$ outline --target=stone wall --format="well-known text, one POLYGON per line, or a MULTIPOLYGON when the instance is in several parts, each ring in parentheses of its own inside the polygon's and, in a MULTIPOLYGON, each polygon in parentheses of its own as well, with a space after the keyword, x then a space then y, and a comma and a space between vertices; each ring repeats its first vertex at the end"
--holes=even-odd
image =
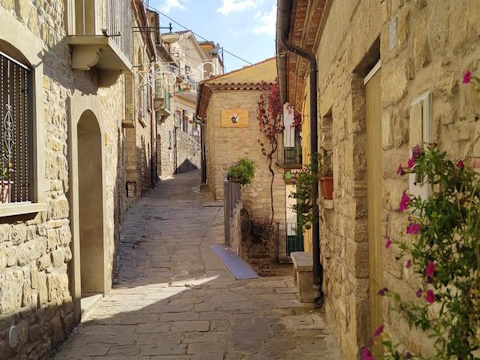
MULTIPOLYGON (((321 245, 324 270, 324 291, 326 295, 327 315, 335 325, 346 359, 355 359, 359 357, 361 347, 367 345, 372 335, 369 329, 369 297, 378 295, 368 293, 369 280, 368 259, 369 246, 367 209, 366 118, 364 77, 377 61, 381 58, 381 83, 382 161, 383 187, 372 191, 380 192, 382 199, 381 220, 382 238, 374 240, 383 244, 386 235, 398 240, 403 235, 408 215, 397 212, 400 196, 408 187, 407 179, 396 176, 397 166, 409 157, 409 127, 411 103, 419 96, 427 92, 432 93, 431 140, 455 157, 464 155, 469 143, 480 130, 480 126, 474 120, 469 101, 470 89, 460 83, 465 70, 479 71, 480 49, 477 45, 480 31, 480 8, 475 0, 463 0, 455 3, 433 0, 403 1, 399 0, 375 1, 352 1, 333 2, 317 50, 319 69, 319 141, 329 143, 333 149, 334 181, 334 200, 330 202, 321 201, 321 245)), ((383 286, 400 292, 404 296, 411 296, 414 289, 411 277, 395 249, 383 252, 383 286)), ((387 298, 383 305, 383 319, 391 335, 395 338, 406 340, 414 351, 422 349, 427 353, 430 345, 425 335, 410 331, 406 320, 402 318, 387 298)))
POLYGON ((276 223, 272 227, 264 221, 259 221, 251 220, 249 214, 248 210, 244 208, 241 200, 234 209, 230 221, 230 248, 245 261, 262 277, 271 276, 284 276, 292 274, 291 264, 280 264, 277 257, 279 248, 277 250, 278 239, 276 223))
MULTIPOLYGON (((44 75, 43 82, 36 87, 37 100, 43 98, 43 113, 36 119, 38 131, 45 140, 45 148, 36 148, 45 171, 43 185, 46 210, 12 217, 2 217, 0 228, 0 358, 5 359, 44 359, 49 351, 66 338, 76 324, 75 314, 81 309, 75 309, 72 294, 74 288, 72 258, 73 238, 71 229, 74 210, 71 201, 71 170, 78 165, 69 163, 73 144, 69 135, 79 119, 71 119, 69 115, 72 108, 89 108, 86 99, 84 104, 75 104, 74 95, 80 93, 91 99, 91 94, 102 110, 95 113, 100 127, 104 158, 104 231, 106 271, 104 282, 110 285, 114 266, 115 243, 118 239, 119 221, 125 209, 125 193, 124 160, 121 150, 124 143, 124 135, 121 128, 123 87, 121 80, 114 86, 103 89, 98 88, 96 71, 74 71, 71 67, 71 51, 66 42, 65 2, 50 0, 35 5, 29 0, 0 0, 0 16, 5 27, 0 33, 0 40, 4 39, 7 31, 15 33, 16 40, 10 44, 21 51, 26 47, 34 47, 36 42, 42 44, 38 52, 41 57, 44 75), (19 331, 19 344, 12 349, 8 343, 8 332, 13 324, 19 331), (6 19, 16 26, 7 28, 6 19)), ((0 51, 5 51, 1 43, 0 51)))
MULTIPOLYGON (((263 140, 262 135, 258 129, 257 112, 257 103, 262 91, 237 91, 233 92, 214 92, 210 101, 207 113, 206 140, 207 154, 207 177, 210 190, 217 200, 223 199, 223 177, 228 172, 228 168, 240 159, 245 157, 254 161, 256 165, 255 170, 255 176, 252 183, 242 189, 242 199, 252 218, 257 219, 269 219, 271 214, 270 207, 270 185, 271 175, 268 169, 268 163, 266 157, 262 155, 258 140, 263 140), (249 109, 249 126, 244 128, 221 128, 221 110, 234 108, 249 109)), ((275 176, 274 181, 274 206, 275 216, 274 221, 285 222, 285 185, 283 179, 283 169, 274 165, 275 176)))
MULTIPOLYGON (((269 220, 271 216, 270 203, 270 187, 271 175, 268 169, 268 160, 262 155, 258 140, 265 140, 258 128, 257 113, 257 104, 261 91, 249 90, 251 91, 214 91, 207 110, 206 131, 207 180, 210 191, 218 201, 223 199, 223 179, 230 166, 242 158, 247 158, 255 161, 255 176, 252 183, 242 189, 242 200, 252 220, 261 222, 269 220), (221 109, 233 109, 235 108, 248 109, 249 122, 248 127, 240 128, 221 128, 221 109)), ((285 220, 286 212, 285 208, 286 204, 285 185, 283 178, 283 170, 274 164, 275 175, 273 188, 274 204, 274 223, 280 223, 279 256, 282 260, 286 258, 285 220)))
MULTIPOLYGON (((132 81, 134 85, 135 90, 132 109, 134 127, 126 129, 126 180, 135 183, 135 197, 129 201, 129 205, 140 198, 144 194, 152 188, 152 145, 152 118, 155 114, 152 110, 153 102, 152 95, 148 96, 143 101, 142 94, 138 89, 147 89, 145 77, 145 69, 149 69, 151 55, 147 52, 147 48, 144 39, 144 34, 140 32, 134 32, 133 41, 133 51, 136 67, 133 71, 132 81), (146 99, 147 105, 142 105, 146 99)), ((137 21, 136 26, 144 26, 137 21)))
POLYGON ((176 97, 172 101, 173 105, 172 110, 173 114, 160 124, 159 131, 161 141, 160 145, 160 162, 159 169, 161 169, 160 176, 163 178, 167 178, 175 173, 180 173, 201 168, 200 125, 197 125, 198 133, 194 131, 195 124, 188 122, 188 132, 182 130, 180 119, 180 113, 174 110, 179 107, 186 110, 188 115, 193 118, 195 104, 186 101, 176 97))

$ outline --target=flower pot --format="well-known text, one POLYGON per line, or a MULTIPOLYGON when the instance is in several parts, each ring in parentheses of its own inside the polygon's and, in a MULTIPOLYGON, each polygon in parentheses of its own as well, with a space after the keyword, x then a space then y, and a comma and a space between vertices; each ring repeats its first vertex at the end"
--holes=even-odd
POLYGON ((5 204, 10 202, 10 191, 12 184, 12 182, 10 181, 0 180, 0 199, 1 203, 5 204))
POLYGON ((331 176, 325 176, 321 178, 320 179, 320 186, 322 195, 324 199, 331 200, 333 199, 333 177, 331 176))

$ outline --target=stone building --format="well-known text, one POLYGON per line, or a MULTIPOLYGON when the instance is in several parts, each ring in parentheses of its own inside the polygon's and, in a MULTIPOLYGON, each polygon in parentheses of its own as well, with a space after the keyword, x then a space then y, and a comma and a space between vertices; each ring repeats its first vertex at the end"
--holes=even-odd
POLYGON ((0 160, 2 199, 0 207, 0 355, 2 359, 44 358, 49 351, 66 337, 79 321, 88 296, 103 296, 111 287, 120 220, 128 205, 126 198, 125 153, 126 135, 124 127, 126 122, 125 82, 137 60, 132 59, 132 11, 138 11, 141 2, 121 0, 78 1, 74 0, 33 2, 26 0, 0 0, 0 74, 1 156, 0 160))
POLYGON ((132 54, 133 70, 131 74, 125 75, 125 114, 123 123, 126 137, 126 156, 125 160, 127 199, 129 205, 140 198, 146 191, 155 186, 157 178, 156 169, 156 119, 154 109, 154 85, 152 79, 152 71, 157 60, 156 50, 159 39, 158 32, 151 30, 159 27, 158 15, 146 9, 142 0, 134 0, 132 4, 133 17, 132 34, 132 54))
MULTIPOLYGON (((209 190, 217 200, 223 200, 224 196, 223 189, 224 178, 228 171, 229 167, 242 158, 252 159, 256 164, 254 181, 242 190, 242 199, 244 206, 248 211, 250 218, 256 221, 268 221, 271 215, 270 206, 270 187, 271 175, 268 169, 268 159, 263 155, 258 141, 265 139, 259 129, 257 117, 258 103, 261 94, 268 95, 268 90, 276 80, 276 68, 274 58, 219 76, 213 77, 200 83, 199 100, 197 107, 198 116, 203 120, 205 132, 206 180, 209 190)), ((285 235, 286 194, 283 168, 279 167, 274 160, 274 221, 280 223, 279 258, 286 259, 285 235)), ((269 254, 275 258, 277 254, 269 254)))
POLYGON ((322 290, 326 300, 326 312, 335 327, 346 359, 359 359, 362 347, 369 344, 375 329, 381 324, 385 324, 392 338, 405 341, 414 350, 427 354, 431 347, 426 335, 409 329, 407 320, 398 313, 391 302, 377 295, 378 290, 384 287, 398 291, 409 298, 417 288, 396 249, 385 251, 384 246, 386 236, 401 238, 409 216, 398 211, 399 200, 403 191, 412 188, 407 179, 396 176, 397 166, 410 156, 409 149, 419 142, 436 143, 454 158, 464 156, 469 144, 480 131, 480 125, 474 119, 470 89, 462 84, 462 77, 466 70, 480 71, 478 37, 480 33, 480 6, 476 0, 445 1, 431 0, 402 1, 398 0, 299 1, 295 2, 280 0, 278 4, 277 45, 279 74, 282 98, 301 112, 313 97, 318 101, 318 144, 333 150, 334 196, 332 202, 320 199, 321 257, 324 272, 322 290), (310 72, 315 61, 318 66, 317 86, 310 87, 310 72))
POLYGON ((166 116, 159 127, 159 133, 161 140, 161 147, 159 153, 160 163, 159 167, 161 177, 168 177, 175 173, 179 173, 201 168, 201 150, 200 146, 201 128, 197 121, 195 113, 198 83, 205 78, 206 72, 211 73, 211 67, 205 68, 209 59, 190 30, 161 35, 167 49, 175 62, 170 63, 171 75, 164 74, 164 87, 168 88, 171 111, 171 116, 166 116))

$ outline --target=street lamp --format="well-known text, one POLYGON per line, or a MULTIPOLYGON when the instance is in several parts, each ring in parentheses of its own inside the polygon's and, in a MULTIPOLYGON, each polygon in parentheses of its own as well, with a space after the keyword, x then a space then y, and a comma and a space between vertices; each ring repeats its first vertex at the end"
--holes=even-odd
POLYGON ((172 25, 173 24, 169 23, 169 27, 158 27, 161 29, 169 29, 169 32, 167 33, 161 34, 162 41, 166 43, 173 43, 179 40, 181 36, 172 32, 172 25))
MULTIPOLYGON (((180 39, 180 35, 176 34, 172 32, 172 25, 170 22, 168 27, 137 27, 133 27, 133 29, 137 29, 132 31, 135 32, 159 32, 160 29, 169 29, 169 33, 160 34, 161 37, 164 43, 172 43, 177 41, 180 39)), ((106 36, 104 32, 105 37, 109 35, 107 34, 106 36)))

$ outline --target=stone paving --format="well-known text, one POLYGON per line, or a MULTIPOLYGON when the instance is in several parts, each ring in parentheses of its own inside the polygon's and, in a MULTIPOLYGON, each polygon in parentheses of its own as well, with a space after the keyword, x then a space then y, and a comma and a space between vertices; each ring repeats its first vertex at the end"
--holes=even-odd
POLYGON ((223 243, 223 208, 199 191, 200 172, 194 171, 163 181, 136 204, 128 213, 122 226, 118 274, 112 291, 82 316, 82 322, 70 337, 52 356, 52 360, 103 359, 173 359, 184 360, 249 359, 253 360, 274 359, 342 359, 339 349, 325 322, 324 313, 312 305, 299 303, 291 277, 276 277, 236 281, 208 246, 223 243))

